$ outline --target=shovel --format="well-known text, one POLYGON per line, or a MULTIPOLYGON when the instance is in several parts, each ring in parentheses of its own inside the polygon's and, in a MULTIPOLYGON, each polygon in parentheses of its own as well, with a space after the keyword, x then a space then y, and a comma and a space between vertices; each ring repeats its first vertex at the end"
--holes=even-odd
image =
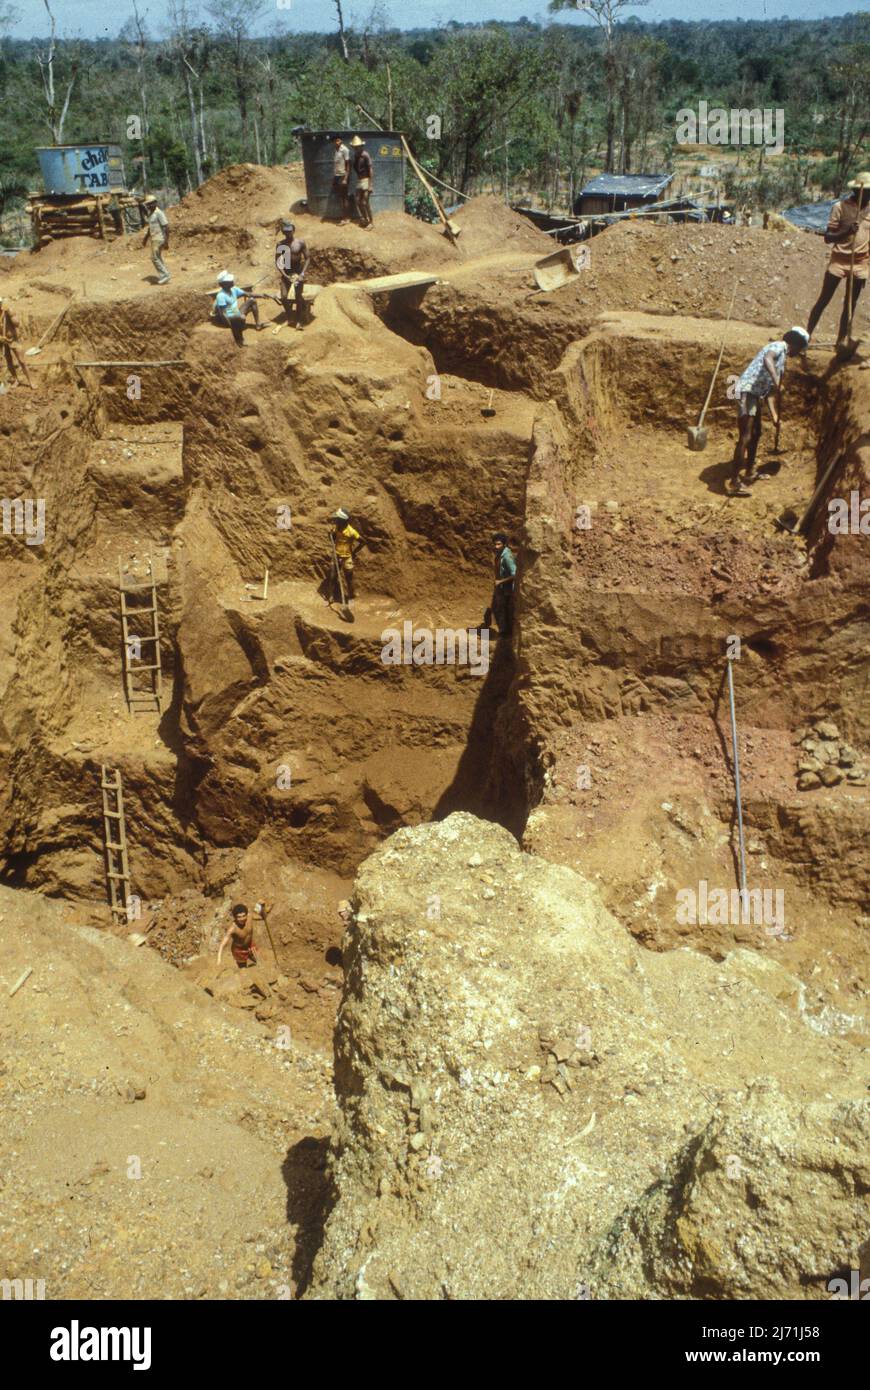
POLYGON ((59 314, 44 333, 36 345, 26 350, 25 356, 32 357, 37 355, 41 352, 42 348, 50 342, 66 315, 74 297, 73 295, 59 314))
POLYGON ((348 622, 354 622, 354 614, 347 603, 341 566, 336 551, 333 535, 331 530, 329 534, 334 569, 338 580, 338 584, 341 600, 341 605, 339 609, 339 617, 348 622))
POLYGON ((561 287, 577 278, 580 271, 589 265, 589 247, 574 244, 561 248, 537 261, 534 267, 534 278, 539 290, 550 291, 561 287))
POLYGON ((803 515, 799 518, 797 512, 792 508, 786 509, 775 521, 775 525, 780 529, 792 534, 804 534, 816 510, 826 485, 843 457, 837 454, 822 476, 803 515))
POLYGON ((706 398, 698 422, 697 426, 689 426, 687 433, 687 447, 691 450, 697 452, 703 451, 706 447, 708 439, 707 431, 704 427, 704 421, 712 394, 715 382, 725 349, 727 333, 727 327, 731 317, 737 288, 737 278, 735 277, 731 300, 725 323, 725 329, 718 357, 711 379, 706 398))
POLYGON ((777 395, 777 422, 775 428, 775 437, 772 451, 775 455, 780 453, 780 440, 782 420, 782 406, 785 369, 784 364, 783 373, 779 385, 777 395))

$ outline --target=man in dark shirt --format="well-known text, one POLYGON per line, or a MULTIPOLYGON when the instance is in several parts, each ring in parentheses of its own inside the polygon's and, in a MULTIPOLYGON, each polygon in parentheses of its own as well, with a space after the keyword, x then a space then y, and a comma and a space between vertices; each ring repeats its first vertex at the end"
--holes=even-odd
POLYGON ((303 290, 304 279, 309 259, 309 254, 306 242, 302 239, 295 236, 295 225, 291 222, 283 222, 282 227, 282 235, 276 247, 275 262, 279 275, 279 293, 288 323, 290 315, 290 298, 291 292, 295 299, 297 329, 301 329, 306 317, 306 311, 303 290))
POLYGON ((373 162, 360 137, 356 134, 349 143, 354 151, 353 165, 357 180, 356 187, 356 200, 361 226, 365 228, 373 225, 370 202, 373 185, 373 162))
POLYGON ((516 560, 507 543, 508 537, 504 532, 498 532, 493 537, 496 576, 492 604, 493 615, 498 627, 499 637, 510 638, 512 631, 514 595, 514 582, 516 574, 516 560))

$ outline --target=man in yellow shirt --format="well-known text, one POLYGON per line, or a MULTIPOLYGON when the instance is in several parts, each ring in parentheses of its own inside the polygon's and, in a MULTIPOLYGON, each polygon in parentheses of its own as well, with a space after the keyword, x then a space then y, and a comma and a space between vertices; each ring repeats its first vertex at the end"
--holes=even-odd
MULTIPOLYGON (((349 524, 349 515, 345 509, 339 508, 330 518, 330 533, 344 582, 345 594, 348 601, 355 597, 354 574, 354 557, 364 543, 358 531, 349 524)), ((337 576, 333 574, 334 601, 340 601, 341 597, 337 576)))
POLYGON ((850 197, 834 202, 824 240, 833 248, 819 296, 809 315, 807 331, 812 335, 821 316, 840 284, 846 279, 847 285, 839 328, 838 341, 843 342, 848 338, 850 310, 848 279, 852 273, 851 296, 852 313, 867 280, 870 267, 870 171, 860 174, 847 185, 852 191, 850 197))

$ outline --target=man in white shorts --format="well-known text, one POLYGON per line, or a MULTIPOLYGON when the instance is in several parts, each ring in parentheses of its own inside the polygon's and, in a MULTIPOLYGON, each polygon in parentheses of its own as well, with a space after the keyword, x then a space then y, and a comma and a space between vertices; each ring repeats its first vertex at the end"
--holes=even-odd
POLYGON ((370 202, 373 185, 373 161, 365 147, 364 142, 358 135, 354 135, 350 143, 354 151, 353 164, 356 177, 356 200, 360 224, 364 229, 373 225, 370 202))

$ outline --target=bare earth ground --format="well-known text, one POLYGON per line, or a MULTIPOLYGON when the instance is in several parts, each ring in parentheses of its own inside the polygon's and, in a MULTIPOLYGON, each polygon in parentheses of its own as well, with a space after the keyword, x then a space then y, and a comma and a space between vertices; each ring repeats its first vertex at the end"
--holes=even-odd
MULTIPOLYGON (((806 317, 826 261, 817 239, 794 232, 622 224, 594 239, 591 270, 557 293, 536 294, 531 267, 551 242, 492 198, 472 200, 456 248, 434 227, 393 213, 371 231, 325 224, 299 210, 300 170, 241 167, 223 172, 171 212, 170 285, 158 287, 139 241, 66 241, 3 269, 0 288, 24 319, 28 344, 70 303, 57 338, 29 363, 37 389, 2 396, 0 493, 47 498, 47 544, 0 536, 0 843, 3 974, 4 1211, 0 1271, 47 1279, 49 1297, 293 1297, 307 1286, 327 1199, 323 1165, 332 1111, 331 1034, 343 982, 338 900, 350 895, 357 866, 394 830, 463 809, 503 822, 540 856, 580 871, 641 945, 662 953, 688 944, 719 959, 738 944, 775 960, 806 986, 801 1006, 820 1027, 865 1047, 868 785, 866 540, 787 537, 773 522, 784 507, 804 505, 833 449, 844 453, 838 495, 866 483, 866 355, 836 370, 823 351, 790 368, 780 454, 767 423, 761 457, 779 470, 744 500, 723 493, 734 433, 726 385, 765 340, 806 317), (736 679, 752 880, 785 886, 786 930, 677 926, 673 899, 681 884, 734 882, 733 798, 720 640, 743 634, 736 679), (458 668, 388 668, 379 659, 387 626, 474 627, 490 598, 489 533, 497 523, 515 536, 524 565, 514 650, 494 642, 485 679, 458 668), (265 333, 247 335, 243 353, 205 318, 218 269, 272 290, 274 230, 290 208, 313 253, 314 321, 299 334, 267 300, 265 333), (166 702, 161 714, 127 715, 119 672, 118 563, 135 570, 151 555, 167 561, 160 601, 166 702), (98 781, 102 762, 123 771, 134 892, 141 896, 148 944, 136 948, 107 916, 98 781), (325 567, 324 521, 337 503, 349 506, 369 544, 358 560, 359 597, 351 626, 317 592, 325 567), (857 775, 807 792, 797 788, 800 741, 820 718, 834 721, 857 775), (214 962, 231 903, 275 900, 257 971, 214 962), (714 364, 736 279, 737 296, 703 454, 685 448, 714 364), (426 290, 372 295, 356 282, 410 270, 432 271, 440 282, 426 290), (74 368, 75 361, 182 359, 183 368, 142 369, 140 399, 127 395, 129 369, 74 368), (291 506, 292 531, 276 529, 279 506, 291 506), (27 965, 34 973, 11 1000, 7 992, 27 965), (268 599, 252 597, 269 568, 268 599)), ((819 340, 834 338, 835 309, 820 323, 819 340)))

